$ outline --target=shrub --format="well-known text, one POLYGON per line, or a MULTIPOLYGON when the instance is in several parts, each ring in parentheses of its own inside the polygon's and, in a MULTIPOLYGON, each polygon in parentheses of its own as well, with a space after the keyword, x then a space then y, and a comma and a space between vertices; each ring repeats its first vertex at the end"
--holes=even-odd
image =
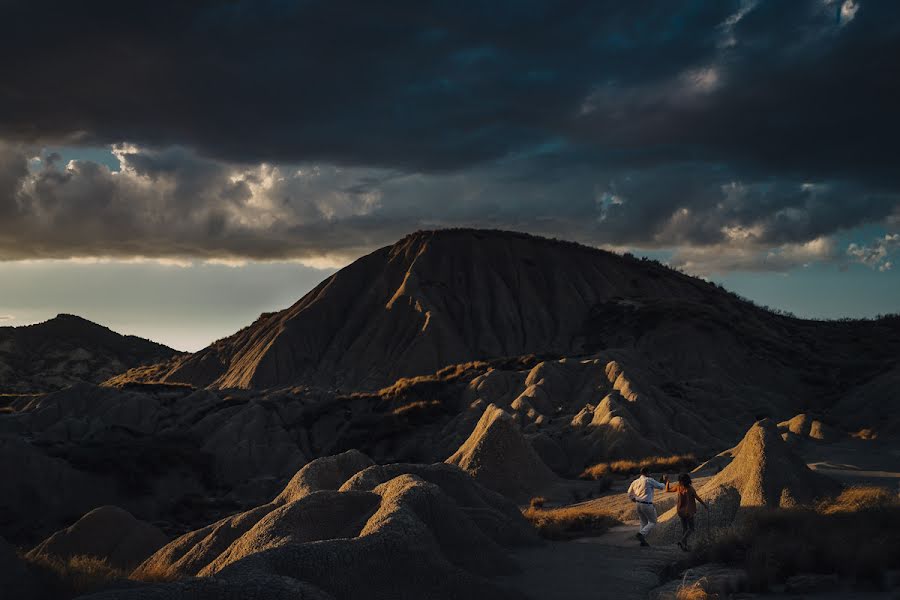
POLYGON ((739 524, 718 534, 695 551, 694 559, 697 563, 718 562, 742 566, 747 570, 751 589, 762 591, 799 573, 834 574, 857 581, 879 584, 886 571, 900 568, 900 553, 895 552, 900 542, 900 499, 880 488, 850 488, 834 499, 823 502, 813 508, 770 509, 765 508, 750 510, 739 524))
POLYGON ((601 535, 620 522, 607 512, 586 506, 573 506, 545 509, 535 506, 531 506, 523 511, 523 514, 543 538, 561 540, 583 537, 601 535))
POLYGON ((596 464, 587 468, 581 473, 580 478, 598 480, 604 476, 612 474, 621 475, 638 474, 642 468, 646 467, 653 471, 688 471, 699 465, 696 457, 692 454, 685 455, 675 455, 664 457, 649 457, 637 460, 626 459, 596 464))

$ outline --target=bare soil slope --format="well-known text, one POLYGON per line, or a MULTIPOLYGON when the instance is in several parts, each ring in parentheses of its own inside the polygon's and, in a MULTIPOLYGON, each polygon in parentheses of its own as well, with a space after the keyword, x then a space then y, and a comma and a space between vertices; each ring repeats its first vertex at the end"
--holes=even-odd
POLYGON ((251 326, 173 365, 162 379, 218 387, 262 387, 306 383, 350 389, 376 389, 402 377, 432 373, 444 366, 477 358, 513 356, 536 352, 562 354, 581 353, 585 345, 583 325, 596 304, 617 297, 672 298, 700 301, 709 293, 707 285, 652 264, 631 260, 597 249, 515 233, 468 230, 420 232, 360 259, 329 278, 289 309, 263 316, 251 326))

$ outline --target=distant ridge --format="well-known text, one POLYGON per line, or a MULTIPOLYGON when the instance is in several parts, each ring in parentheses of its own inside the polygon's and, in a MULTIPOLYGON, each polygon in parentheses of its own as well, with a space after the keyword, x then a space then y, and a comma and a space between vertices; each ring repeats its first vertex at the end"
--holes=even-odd
POLYGON ((75 315, 62 313, 50 320, 37 324, 14 327, 0 327, 0 393, 16 393, 52 391, 79 382, 99 383, 119 373, 140 365, 169 359, 177 352, 163 345, 131 335, 121 335, 105 327, 75 315))

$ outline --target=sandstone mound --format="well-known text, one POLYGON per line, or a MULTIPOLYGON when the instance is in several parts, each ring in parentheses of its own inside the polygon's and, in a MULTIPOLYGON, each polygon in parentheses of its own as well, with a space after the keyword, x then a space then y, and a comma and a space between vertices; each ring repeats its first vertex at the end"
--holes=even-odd
POLYGON ((333 456, 320 458, 312 461, 298 471, 275 500, 276 503, 286 503, 301 499, 313 492, 323 490, 337 490, 353 475, 375 464, 369 457, 354 448, 343 453, 333 456))
POLYGON ((102 506, 89 512, 71 526, 55 533, 39 544, 28 553, 28 558, 36 558, 40 556, 56 557, 64 560, 76 556, 82 555, 104 559, 113 567, 128 570, 132 569, 168 542, 167 536, 157 527, 137 519, 128 512, 116 506, 102 506))
MULTIPOLYGON (((212 598, 246 589, 254 580, 288 590, 296 588, 296 598, 329 597, 354 599, 389 598, 513 598, 517 596, 492 584, 486 577, 512 571, 515 567, 504 551, 514 531, 521 531, 520 542, 530 537, 523 532, 528 526, 514 505, 495 493, 485 489, 456 467, 441 464, 371 466, 347 480, 339 491, 318 489, 279 506, 258 507, 265 515, 243 513, 242 521, 255 521, 223 548, 218 539, 213 549, 208 533, 186 534, 143 565, 147 573, 178 571, 163 564, 168 560, 180 561, 179 552, 191 543, 205 547, 205 556, 217 555, 191 574, 201 575, 199 580, 118 592, 118 598, 141 600, 145 598, 212 598)), ((253 592, 247 599, 266 597, 253 592)))
POLYGON ((782 433, 782 437, 787 441, 791 441, 797 439, 812 439, 827 442, 836 440, 839 436, 838 432, 821 421, 813 418, 809 415, 801 413, 788 420, 778 424, 778 428, 782 433))
POLYGON ((704 490, 711 490, 717 487, 733 487, 741 494, 741 506, 764 506, 773 507, 805 504, 837 491, 839 485, 830 479, 811 470, 782 440, 774 423, 767 419, 758 422, 752 426, 736 449, 732 462, 717 475, 704 485, 704 490))
POLYGON ((489 405, 470 436, 446 462, 458 466, 486 487, 517 501, 526 500, 541 489, 553 484, 556 478, 552 471, 544 464, 508 413, 494 405, 489 405))
POLYGON ((437 486, 457 504, 479 527, 500 544, 507 545, 527 544, 536 542, 537 538, 533 528, 527 523, 514 503, 502 495, 475 482, 471 476, 457 466, 443 463, 430 464, 432 465, 410 464, 394 464, 373 466, 358 473, 350 479, 341 487, 341 491, 369 491, 384 483, 404 474, 412 475, 437 486))
POLYGON ((277 497, 270 502, 241 513, 227 517, 207 526, 183 535, 161 548, 135 570, 136 575, 145 576, 164 574, 168 576, 185 576, 196 575, 205 569, 234 543, 257 525, 268 515, 280 507, 297 501, 318 491, 336 489, 359 470, 371 465, 372 461, 359 451, 351 450, 338 455, 315 459, 299 470, 277 497))
POLYGON ((277 506, 273 502, 223 519, 205 527, 182 535, 160 549, 137 567, 134 572, 134 576, 144 579, 171 578, 196 575, 229 548, 231 544, 249 530, 277 506))
POLYGON ((317 491, 269 512, 244 534, 233 542, 229 547, 199 572, 200 575, 212 575, 228 565, 252 554, 286 545, 332 539, 356 537, 379 504, 379 498, 376 494, 364 492, 317 491))
MULTIPOLYGON (((730 525, 743 507, 787 507, 811 503, 818 499, 837 493, 840 488, 838 483, 809 469, 800 457, 794 453, 781 437, 776 426, 771 420, 765 419, 754 424, 741 441, 731 452, 733 457, 730 463, 698 489, 698 495, 711 506, 708 515, 699 507, 697 527, 720 527, 730 525)), ((679 537, 681 532, 674 507, 660 517, 660 526, 653 536, 667 541, 673 541, 679 537)))

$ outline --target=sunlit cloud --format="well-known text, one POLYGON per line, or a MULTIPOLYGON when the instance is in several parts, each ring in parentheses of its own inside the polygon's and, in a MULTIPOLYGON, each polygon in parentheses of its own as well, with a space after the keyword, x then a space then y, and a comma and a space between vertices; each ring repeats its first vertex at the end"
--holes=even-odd
POLYGON ((887 258, 900 249, 900 233, 889 233, 881 237, 877 238, 870 244, 864 244, 850 243, 847 248, 846 253, 849 258, 853 261, 883 272, 890 270, 894 264, 887 258))

